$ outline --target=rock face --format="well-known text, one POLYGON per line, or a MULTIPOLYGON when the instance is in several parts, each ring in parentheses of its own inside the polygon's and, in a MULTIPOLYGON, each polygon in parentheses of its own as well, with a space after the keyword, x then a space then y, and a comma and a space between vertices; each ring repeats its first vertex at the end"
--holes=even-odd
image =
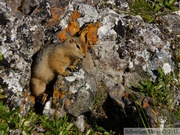
MULTIPOLYGON (((131 99, 127 95, 134 92, 125 88, 139 83, 139 81, 149 78, 155 81, 156 77, 155 71, 160 67, 164 69, 165 74, 175 70, 175 64, 179 64, 178 50, 175 54, 176 61, 173 61, 173 51, 178 45, 180 31, 178 26, 180 25, 179 15, 175 13, 163 16, 158 19, 163 23, 162 25, 156 24, 145 23, 140 16, 131 16, 126 13, 129 4, 125 1, 119 3, 116 1, 108 4, 115 4, 116 8, 122 11, 121 13, 108 7, 104 7, 102 2, 96 1, 84 3, 84 1, 72 2, 66 0, 63 2, 56 0, 53 2, 49 0, 45 1, 36 1, 26 0, 23 2, 17 0, 16 2, 6 1, 0 2, 0 53, 2 53, 3 59, 0 63, 0 83, 2 90, 6 96, 7 104, 12 107, 21 106, 27 111, 29 107, 29 82, 31 74, 31 65, 33 55, 48 42, 56 42, 60 39, 55 35, 60 31, 67 27, 70 15, 77 9, 83 15, 76 20, 81 28, 86 24, 91 22, 95 23, 99 21, 103 24, 98 28, 98 40, 97 44, 90 48, 85 59, 79 64, 76 70, 71 75, 66 77, 58 76, 56 82, 51 91, 52 103, 58 111, 60 116, 62 116, 62 108, 65 108, 64 111, 73 115, 76 117, 92 110, 95 99, 98 92, 103 91, 108 97, 104 105, 104 109, 108 117, 116 121, 126 120, 126 117, 129 121, 139 115, 137 111, 132 115, 134 108, 131 99), (118 110, 116 113, 113 109, 114 105, 118 110), (172 44, 173 40, 178 42, 172 44), (164 25, 168 23, 168 26, 164 25)), ((152 126, 156 126, 156 116, 147 112, 147 116, 150 117, 152 126)), ((54 109, 47 107, 49 113, 54 113, 54 109)), ((138 100, 145 99, 140 95, 136 95, 138 100)), ((128 126, 136 126, 137 123, 132 123, 128 126)), ((142 100, 144 105, 147 101, 142 100)), ((153 110, 151 107, 147 109, 153 110)))
POLYGON ((3 60, 1 62, 1 80, 1 85, 4 92, 7 97, 8 103, 13 107, 18 106, 22 104, 23 97, 23 93, 27 92, 28 91, 28 87, 31 69, 31 65, 32 57, 35 51, 33 50, 37 47, 39 48, 44 42, 44 30, 40 23, 36 20, 36 21, 30 17, 25 17, 23 16, 19 19, 11 13, 11 8, 5 3, 1 2, 0 4, 1 8, 1 23, 0 27, 1 34, 0 38, 1 38, 0 52, 1 52, 3 56, 3 60))

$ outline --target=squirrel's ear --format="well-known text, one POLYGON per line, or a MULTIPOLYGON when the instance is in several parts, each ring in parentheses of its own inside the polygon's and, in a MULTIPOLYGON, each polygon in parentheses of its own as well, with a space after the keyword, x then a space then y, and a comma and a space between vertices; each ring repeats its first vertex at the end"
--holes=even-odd
POLYGON ((74 42, 74 39, 69 39, 69 42, 72 43, 74 42))

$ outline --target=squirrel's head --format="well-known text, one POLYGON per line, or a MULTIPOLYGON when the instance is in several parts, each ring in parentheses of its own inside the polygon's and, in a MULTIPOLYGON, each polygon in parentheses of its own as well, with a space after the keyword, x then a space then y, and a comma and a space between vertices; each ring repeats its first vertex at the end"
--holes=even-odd
POLYGON ((70 54, 81 59, 85 58, 87 50, 87 46, 86 45, 80 38, 76 37, 72 37, 68 38, 65 42, 66 48, 67 46, 69 50, 70 49, 72 54, 70 54))

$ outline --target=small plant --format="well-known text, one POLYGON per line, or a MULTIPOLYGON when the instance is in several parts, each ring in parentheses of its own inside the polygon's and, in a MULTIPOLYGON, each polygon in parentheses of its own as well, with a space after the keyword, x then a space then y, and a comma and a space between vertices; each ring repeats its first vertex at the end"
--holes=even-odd
POLYGON ((56 118, 56 117, 52 120, 51 120, 46 116, 40 116, 31 111, 25 116, 21 118, 20 114, 19 116, 20 110, 21 109, 17 108, 11 111, 0 102, 0 135, 8 134, 9 131, 12 130, 20 129, 20 132, 24 134, 43 133, 44 133, 47 135, 52 135, 50 134, 57 135, 61 135, 78 134, 79 130, 77 128, 74 123, 69 123, 67 117, 61 118, 56 118))
POLYGON ((0 53, 0 61, 4 60, 3 59, 3 56, 1 52, 0 53))
MULTIPOLYGON (((155 110, 155 112, 157 108, 162 108, 158 111, 159 115, 164 115, 169 119, 167 119, 168 124, 174 123, 174 117, 179 118, 180 114, 179 107, 174 104, 173 101, 175 100, 174 93, 174 88, 175 88, 177 84, 174 80, 175 80, 175 76, 173 73, 165 74, 162 69, 159 68, 158 71, 158 75, 155 81, 147 80, 141 81, 138 87, 140 93, 146 97, 151 97, 151 98, 153 102, 153 106, 152 106, 155 110), (169 116, 166 116, 167 114, 164 112, 167 112, 168 111, 169 116), (164 109, 167 111, 160 111, 164 109)), ((138 108, 139 112, 143 114, 139 115, 145 116, 142 108, 138 108)), ((141 119, 142 121, 143 122, 147 122, 148 119, 149 118, 145 117, 141 119)))
POLYGON ((47 116, 43 116, 39 118, 41 122, 40 126, 43 127, 44 130, 46 130, 46 135, 52 135, 50 134, 59 135, 64 135, 75 134, 79 134, 79 132, 77 128, 74 123, 69 123, 68 121, 68 117, 58 118, 56 117, 52 120, 50 120, 47 116))
MULTIPOLYGON (((97 130, 101 133, 103 133, 103 135, 110 135, 110 133, 106 131, 103 127, 100 126, 96 126, 97 130)), ((97 133, 97 132, 96 131, 96 133, 97 133)))
POLYGON ((157 16, 161 15, 162 14, 166 14, 170 12, 172 12, 178 9, 174 6, 174 2, 175 4, 176 0, 136 0, 131 2, 130 3, 130 14, 133 15, 140 15, 145 21, 150 22, 155 22, 157 16))
POLYGON ((6 98, 3 92, 1 85, 0 86, 0 100, 5 99, 6 98))
POLYGON ((19 108, 13 109, 15 110, 10 111, 9 108, 3 105, 1 101, 0 103, 0 133, 7 133, 9 129, 18 128, 19 124, 19 115, 18 117, 19 112, 19 108))
POLYGON ((28 135, 33 134, 52 135, 86 135, 103 134, 107 135, 111 134, 101 127, 97 125, 95 126, 97 127, 93 128, 89 126, 86 129, 84 133, 80 132, 80 131, 76 126, 74 122, 69 120, 70 119, 66 116, 62 118, 56 118, 58 117, 54 116, 53 120, 46 116, 42 116, 35 113, 31 110, 29 113, 24 116, 21 116, 20 113, 20 108, 18 107, 12 110, 11 110, 0 102, 0 135, 8 135, 11 131, 11 135, 12 133, 17 131, 19 134, 28 135))
POLYGON ((172 99, 174 94, 173 93, 171 89, 171 88, 173 81, 174 75, 172 73, 170 74, 165 75, 162 69, 158 69, 158 76, 154 82, 150 80, 147 80, 140 82, 139 89, 142 94, 146 96, 152 97, 152 98, 155 102, 156 106, 157 105, 160 103, 165 104, 163 105, 168 105, 168 104, 170 100, 171 99, 172 99))

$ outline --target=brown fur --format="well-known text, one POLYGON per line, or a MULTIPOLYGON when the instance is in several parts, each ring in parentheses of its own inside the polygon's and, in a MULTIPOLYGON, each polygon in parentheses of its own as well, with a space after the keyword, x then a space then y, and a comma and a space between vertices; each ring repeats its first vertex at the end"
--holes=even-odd
POLYGON ((48 83, 55 78, 56 74, 60 74, 64 76, 68 75, 69 73, 70 72, 65 69, 69 68, 73 69, 75 66, 78 60, 78 59, 82 59, 85 57, 87 50, 87 48, 85 44, 79 38, 75 37, 71 37, 64 42, 62 43, 58 43, 51 45, 47 46, 37 53, 37 55, 34 60, 32 66, 32 72, 31 81, 30 83, 32 91, 35 96, 38 96, 44 92, 48 83))

